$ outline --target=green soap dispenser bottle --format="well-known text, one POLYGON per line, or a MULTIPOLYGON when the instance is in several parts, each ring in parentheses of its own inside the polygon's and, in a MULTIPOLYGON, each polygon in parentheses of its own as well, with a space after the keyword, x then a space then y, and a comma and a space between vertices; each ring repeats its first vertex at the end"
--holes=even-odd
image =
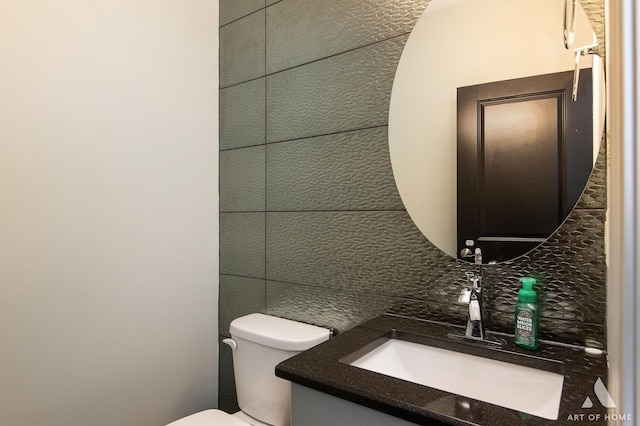
POLYGON ((536 281, 533 277, 524 277, 519 279, 523 286, 518 293, 518 300, 515 309, 515 344, 520 347, 527 349, 533 350, 537 349, 539 344, 538 337, 538 311, 537 294, 533 287, 536 281))

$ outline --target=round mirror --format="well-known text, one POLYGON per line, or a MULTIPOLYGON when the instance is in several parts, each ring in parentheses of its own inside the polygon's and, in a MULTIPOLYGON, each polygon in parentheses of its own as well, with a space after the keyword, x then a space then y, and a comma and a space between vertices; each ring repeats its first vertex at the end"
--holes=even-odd
POLYGON ((399 62, 391 96, 389 119, 389 145, 392 167, 398 190, 409 215, 421 231, 432 243, 451 256, 471 262, 493 263, 512 259, 526 253, 547 239, 564 221, 583 191, 598 153, 604 122, 604 73, 600 58, 587 50, 577 57, 574 49, 597 43, 587 16, 578 3, 576 14, 575 38, 570 49, 565 48, 563 33, 565 1, 558 0, 432 0, 412 31, 399 62), (577 76, 577 100, 571 100, 577 76))

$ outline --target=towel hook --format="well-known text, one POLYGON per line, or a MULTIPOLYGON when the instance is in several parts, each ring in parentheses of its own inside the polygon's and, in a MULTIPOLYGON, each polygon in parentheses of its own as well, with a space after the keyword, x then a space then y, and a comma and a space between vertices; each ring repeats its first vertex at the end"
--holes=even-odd
MULTIPOLYGON (((575 37, 576 22, 577 2, 579 0, 564 0, 564 24, 563 31, 565 48, 570 49, 573 45, 575 37)), ((598 43, 597 42, 593 44, 580 47, 574 49, 575 63, 572 92, 572 100, 577 101, 578 84, 580 68, 580 56, 597 54, 598 43)))
POLYGON ((581 56, 597 54, 596 49, 598 46, 598 42, 593 44, 574 49, 575 57, 575 64, 573 80, 572 96, 572 100, 577 101, 578 84, 580 68, 580 58, 581 56))

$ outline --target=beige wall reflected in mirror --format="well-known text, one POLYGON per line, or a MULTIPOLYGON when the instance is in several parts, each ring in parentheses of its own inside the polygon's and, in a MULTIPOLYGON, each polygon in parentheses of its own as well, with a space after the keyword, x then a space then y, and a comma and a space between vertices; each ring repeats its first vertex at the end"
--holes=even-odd
MULTIPOLYGON (((564 0, 523 0, 516 2, 508 0, 433 0, 418 21, 408 40, 399 63, 391 97, 389 120, 389 145, 392 167, 399 192, 407 211, 421 232, 435 245, 452 257, 457 257, 456 232, 457 223, 456 208, 456 92, 459 87, 573 70, 575 66, 575 51, 565 49, 563 34, 564 0)), ((600 58, 594 55, 581 56, 580 68, 593 68, 593 162, 597 156, 604 123, 604 74, 600 58)), ((579 5, 574 48, 592 44, 596 39, 585 11, 579 5)), ((483 258, 483 263, 491 262, 490 258, 483 258)))

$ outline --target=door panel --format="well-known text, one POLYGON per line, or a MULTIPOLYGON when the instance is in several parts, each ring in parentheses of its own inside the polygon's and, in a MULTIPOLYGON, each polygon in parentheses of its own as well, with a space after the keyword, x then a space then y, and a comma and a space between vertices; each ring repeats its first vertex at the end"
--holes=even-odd
POLYGON ((573 71, 458 88, 458 151, 457 155, 458 197, 458 255, 470 239, 474 244, 471 248, 481 248, 484 262, 514 258, 531 250, 555 231, 576 203, 589 176, 592 164, 592 102, 590 69, 581 71, 580 90, 577 102, 571 101, 573 71))
POLYGON ((497 236, 544 237, 555 231, 562 213, 561 204, 562 194, 560 173, 562 168, 561 160, 562 136, 558 122, 562 119, 560 97, 555 92, 547 96, 535 96, 480 103, 480 151, 478 156, 480 179, 480 236, 497 236))

